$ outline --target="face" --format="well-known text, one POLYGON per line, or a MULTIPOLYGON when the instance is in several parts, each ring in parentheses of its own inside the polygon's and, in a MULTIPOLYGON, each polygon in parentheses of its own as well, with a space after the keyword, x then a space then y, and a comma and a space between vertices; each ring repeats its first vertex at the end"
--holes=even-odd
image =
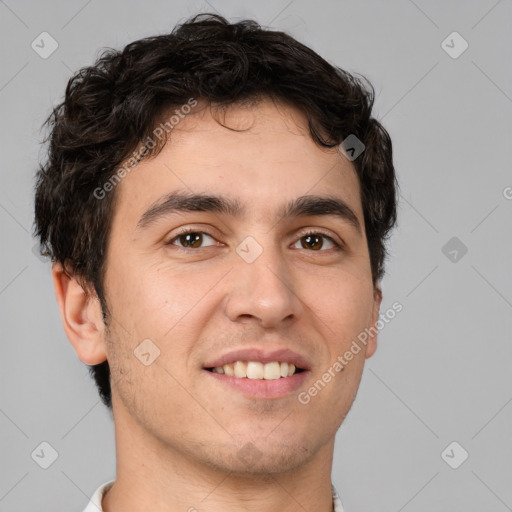
POLYGON ((234 132, 214 121, 209 108, 196 110, 173 129, 170 141, 157 156, 138 165, 119 184, 108 250, 105 282, 106 300, 112 316, 103 341, 111 370, 115 428, 132 428, 158 451, 223 470, 252 473, 280 473, 305 465, 328 448, 332 452, 335 433, 355 399, 365 358, 374 352, 376 340, 372 337, 341 369, 332 365, 347 352, 358 335, 377 321, 380 296, 372 281, 358 180, 352 164, 337 150, 320 149, 309 137, 305 118, 293 108, 264 101, 253 107, 231 107, 219 117, 234 132), (195 197, 184 203, 182 197, 205 195, 217 198, 204 201, 195 197), (329 210, 320 201, 331 200, 329 210))

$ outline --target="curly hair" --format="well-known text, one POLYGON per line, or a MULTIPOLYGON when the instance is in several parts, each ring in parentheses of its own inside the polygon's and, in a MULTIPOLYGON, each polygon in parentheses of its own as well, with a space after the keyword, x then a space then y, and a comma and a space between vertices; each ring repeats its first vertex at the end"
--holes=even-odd
MULTIPOLYGON (((101 305, 106 325, 109 315, 104 292, 105 258, 116 196, 115 189, 99 201, 95 192, 111 179, 122 164, 151 134, 164 113, 187 102, 192 97, 220 107, 264 97, 283 101, 300 109, 307 120, 310 136, 320 147, 331 148, 340 145, 348 135, 354 135, 366 146, 363 152, 353 163, 359 178, 364 219, 374 286, 383 276, 387 252, 385 243, 397 219, 397 184, 392 157, 392 144, 389 134, 371 114, 374 100, 374 88, 365 77, 353 75, 329 63, 312 50, 284 32, 265 29, 252 19, 231 23, 219 15, 202 13, 175 27, 171 33, 143 39, 130 43, 121 51, 105 49, 92 66, 82 68, 69 79, 63 101, 55 107, 44 125, 49 128, 47 158, 38 168, 35 198, 35 235, 39 238, 41 254, 59 262, 82 283, 87 294, 93 287, 101 305)), ((110 367, 107 361, 90 367, 103 403, 111 409, 110 367)), ((157 154, 164 142, 142 152, 141 159, 157 154)))

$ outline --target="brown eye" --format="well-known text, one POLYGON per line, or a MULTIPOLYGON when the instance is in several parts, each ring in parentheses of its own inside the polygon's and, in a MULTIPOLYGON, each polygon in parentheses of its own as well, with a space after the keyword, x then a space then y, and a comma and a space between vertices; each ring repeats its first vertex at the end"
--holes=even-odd
POLYGON ((302 248, 311 250, 316 251, 321 251, 322 248, 324 248, 324 240, 328 240, 334 248, 340 248, 340 245, 335 242, 332 238, 322 233, 309 233, 302 235, 299 240, 302 248))
POLYGON ((194 249, 201 248, 202 243, 204 242, 204 238, 207 237, 213 240, 211 236, 206 233, 199 231, 188 231, 178 235, 169 241, 169 245, 178 245, 178 247, 194 249), (180 243, 175 244, 176 240, 180 243))
POLYGON ((302 244, 303 247, 307 249, 308 248, 316 250, 318 250, 322 248, 323 244, 322 236, 316 235, 307 235, 301 238, 302 244))

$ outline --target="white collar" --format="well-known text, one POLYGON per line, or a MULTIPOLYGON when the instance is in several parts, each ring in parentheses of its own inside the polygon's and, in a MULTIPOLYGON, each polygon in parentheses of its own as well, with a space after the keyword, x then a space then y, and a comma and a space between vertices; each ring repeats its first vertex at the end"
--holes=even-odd
MULTIPOLYGON (((103 484, 96 490, 91 499, 89 503, 83 512, 103 512, 102 503, 102 499, 104 495, 112 486, 115 480, 107 482, 103 484)), ((333 485, 331 485, 332 491, 333 500, 334 512, 344 512, 341 501, 337 492, 333 485)))

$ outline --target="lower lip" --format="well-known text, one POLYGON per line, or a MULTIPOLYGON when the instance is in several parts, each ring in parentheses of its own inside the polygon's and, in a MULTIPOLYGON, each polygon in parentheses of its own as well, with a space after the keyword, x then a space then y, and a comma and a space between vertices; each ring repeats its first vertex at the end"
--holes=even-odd
POLYGON ((221 384, 227 385, 246 396, 251 398, 274 399, 283 398, 299 389, 307 377, 309 371, 305 370, 288 377, 271 380, 259 379, 240 378, 203 370, 207 373, 221 384))

